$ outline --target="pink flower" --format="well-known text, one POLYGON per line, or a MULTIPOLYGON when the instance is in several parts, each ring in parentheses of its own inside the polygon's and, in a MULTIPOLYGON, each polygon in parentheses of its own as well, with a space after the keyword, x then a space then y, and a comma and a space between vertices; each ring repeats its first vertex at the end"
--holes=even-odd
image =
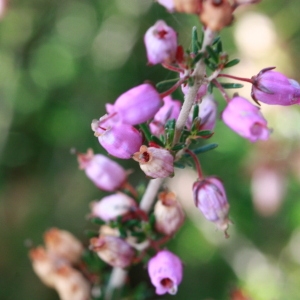
POLYGON ((178 100, 173 100, 171 96, 167 96, 163 98, 163 100, 164 104, 155 115, 153 120, 150 124, 150 129, 152 134, 155 135, 159 136, 159 135, 164 133, 164 127, 167 121, 171 119, 173 119, 177 120, 178 117, 180 112, 181 106, 181 102, 178 100))
POLYGON ((298 82, 292 79, 287 78, 286 76, 278 72, 271 70, 274 68, 263 69, 257 76, 252 76, 253 83, 252 90, 251 94, 253 99, 269 104, 286 106, 300 103, 300 86, 298 82))
MULTIPOLYGON (((198 124, 197 128, 199 131, 202 130, 206 130, 213 131, 215 126, 217 114, 217 103, 212 95, 206 95, 202 100, 200 104, 195 104, 199 106, 198 124)), ((192 125, 193 109, 192 109, 188 119, 186 126, 191 129, 192 125)))
POLYGON ((267 122, 262 115, 258 107, 255 106, 245 99, 241 97, 234 97, 228 104, 222 114, 222 118, 225 124, 233 130, 243 137, 248 139, 252 142, 256 142, 258 140, 267 140, 269 137, 270 131, 267 126, 267 122))
POLYGON ((182 282, 182 277, 183 269, 181 260, 174 254, 167 250, 162 250, 149 260, 148 265, 148 272, 152 283, 156 288, 156 294, 160 295, 168 293, 173 295, 177 293, 178 285, 182 282))
POLYGON ((176 53, 177 49, 177 33, 162 20, 158 20, 153 26, 148 29, 144 37, 144 41, 146 49, 149 64, 169 63, 175 60, 176 53))
POLYGON ((165 178, 174 174, 174 159, 172 155, 168 150, 159 148, 152 147, 148 147, 144 146, 141 146, 139 152, 134 153, 133 159, 139 162, 141 168, 148 177, 155 178, 165 178))
POLYGON ((115 193, 117 194, 110 195, 103 198, 99 201, 97 202, 93 202, 91 206, 92 210, 92 215, 98 217, 107 222, 115 219, 119 216, 123 215, 131 211, 137 207, 137 205, 135 201, 131 198, 125 194, 121 193, 115 193))
POLYGON ((97 253, 100 258, 104 261, 110 265, 114 267, 126 268, 131 264, 134 257, 135 253, 134 249, 126 242, 120 238, 113 236, 104 235, 97 238, 92 238, 90 241, 90 248, 97 253))
POLYGON ((227 230, 229 221, 228 219, 229 205, 227 201, 226 193, 222 183, 219 178, 213 177, 208 177, 204 179, 196 182, 195 182, 193 186, 193 193, 194 201, 196 206, 202 213, 206 219, 210 221, 215 223, 219 228, 225 231, 227 230))
POLYGON ((119 96, 116 101, 114 105, 108 104, 106 106, 107 112, 111 115, 116 113, 121 122, 131 125, 135 125, 143 123, 153 118, 154 116, 159 110, 162 105, 162 101, 159 94, 155 88, 150 84, 142 84, 131 89, 119 96))
POLYGON ((94 155, 92 150, 90 148, 86 154, 78 154, 78 160, 80 169, 84 169, 87 176, 97 187, 105 191, 116 191, 126 181, 127 175, 125 170, 117 163, 107 157, 103 155, 99 154, 94 155))
POLYGON ((114 123, 109 119, 108 121, 109 116, 105 116, 97 120, 93 120, 91 127, 95 134, 98 138, 99 142, 106 151, 110 154, 116 157, 124 159, 129 159, 139 149, 142 144, 142 135, 137 129, 130 125, 119 122, 114 123))
POLYGON ((157 2, 166 8, 169 12, 173 12, 175 10, 174 1, 172 0, 156 0, 157 2))

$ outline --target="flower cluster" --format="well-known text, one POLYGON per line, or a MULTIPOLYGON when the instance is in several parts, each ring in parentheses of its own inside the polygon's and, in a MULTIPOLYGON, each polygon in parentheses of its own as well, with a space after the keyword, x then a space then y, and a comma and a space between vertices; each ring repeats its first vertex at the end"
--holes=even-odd
MULTIPOLYGON (((98 188, 111 194, 91 203, 90 220, 100 226, 89 240, 89 250, 106 263, 115 268, 128 268, 132 265, 141 262, 147 263, 150 279, 158 294, 175 294, 182 279, 183 268, 180 258, 165 248, 166 242, 175 235, 184 222, 184 212, 175 194, 166 188, 160 191, 163 179, 175 175, 177 167, 185 167, 193 162, 197 171, 194 185, 190 188, 193 192, 195 206, 209 222, 213 222, 228 238, 229 216, 229 205, 223 183, 217 176, 205 176, 202 172, 199 155, 214 148, 216 144, 206 144, 206 140, 213 136, 218 114, 218 104, 213 93, 214 89, 218 89, 226 102, 226 106, 221 115, 221 119, 230 129, 251 142, 269 139, 271 131, 257 104, 261 102, 284 106, 300 103, 300 84, 271 68, 264 69, 251 78, 236 77, 225 73, 224 70, 237 64, 238 60, 230 60, 216 32, 232 22, 234 9, 243 4, 259 2, 254 0, 245 1, 185 0, 157 0, 171 12, 180 12, 197 14, 204 26, 203 36, 199 39, 197 29, 193 28, 191 48, 185 50, 178 44, 176 31, 160 19, 146 31, 144 38, 148 65, 158 64, 176 74, 173 79, 156 85, 145 83, 132 88, 120 95, 113 104, 106 104, 106 114, 98 119, 92 121, 91 127, 103 148, 111 155, 120 159, 132 159, 139 163, 140 168, 151 181, 148 187, 135 187, 129 183, 128 174, 121 165, 101 154, 95 154, 89 149, 86 154, 77 153, 79 167, 84 170, 87 176, 98 188), (244 81, 252 84, 252 96, 254 104, 237 94, 229 96, 225 89, 241 87, 235 83, 222 83, 221 77, 244 81), (172 93, 180 87, 184 101, 172 99, 172 93), (152 182, 159 182, 158 189, 151 186, 152 182)), ((90 285, 72 266, 77 263, 82 252, 82 247, 67 234, 59 232, 70 245, 66 245, 62 242, 54 245, 46 235, 45 240, 46 248, 36 248, 30 253, 35 271, 46 284, 57 289, 62 299, 71 299, 63 294, 71 291, 70 285, 63 290, 60 277, 68 278, 72 284, 82 285, 80 291, 85 294, 79 297, 74 295, 72 299, 86 299, 90 285)))

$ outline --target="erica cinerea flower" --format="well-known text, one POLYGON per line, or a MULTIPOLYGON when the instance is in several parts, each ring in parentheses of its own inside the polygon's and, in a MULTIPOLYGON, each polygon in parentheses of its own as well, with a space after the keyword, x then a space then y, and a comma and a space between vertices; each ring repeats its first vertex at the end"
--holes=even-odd
POLYGON ((105 191, 114 191, 121 187, 124 182, 126 181, 127 175, 126 171, 122 167, 122 166, 105 156, 101 154, 94 154, 90 148, 86 154, 79 153, 77 156, 79 164, 79 168, 84 170, 88 178, 99 188, 105 191))
POLYGON ((156 288, 156 294, 160 295, 168 293, 173 295, 177 293, 178 286, 181 282, 182 278, 183 269, 181 260, 174 254, 167 250, 162 250, 149 260, 148 265, 148 272, 152 283, 156 288))
POLYGON ((154 208, 155 223, 155 227, 157 231, 166 235, 173 235, 180 228, 184 221, 184 213, 179 202, 177 201, 174 193, 170 192, 163 192, 158 195, 158 200, 155 205, 154 208))
POLYGON ((110 154, 116 157, 124 159, 128 159, 139 149, 142 144, 142 136, 140 132, 136 128, 131 125, 126 124, 119 122, 112 123, 107 121, 110 116, 105 116, 97 120, 93 120, 91 125, 92 129, 95 133, 98 138, 99 142, 106 151, 110 154))
POLYGON ((146 49, 148 61, 150 64, 169 63, 175 60, 176 53, 177 49, 177 35, 175 31, 170 27, 162 20, 158 20, 153 26, 148 29, 144 37, 144 41, 146 49))
POLYGON ((174 5, 174 1, 172 0, 156 0, 157 2, 166 8, 169 12, 173 12, 175 8, 174 5))
POLYGON ((151 84, 146 83, 135 87, 129 90, 118 97, 114 104, 107 104, 106 106, 107 112, 111 115, 115 113, 121 122, 131 125, 135 125, 143 123, 153 118, 154 116, 159 110, 163 103, 158 92, 151 84))
POLYGON ((159 136, 159 135, 164 133, 164 128, 167 121, 168 120, 173 119, 177 120, 181 107, 181 102, 178 100, 173 100, 171 96, 167 96, 163 98, 163 105, 155 115, 153 120, 150 124, 150 129, 152 134, 155 135, 159 136))
POLYGON ((272 68, 268 68, 262 70, 257 76, 253 76, 252 79, 253 83, 251 95, 257 101, 263 102, 268 104, 272 104, 286 106, 300 103, 300 86, 298 82, 292 79, 287 78, 287 77, 279 72, 273 71, 272 68))
POLYGON ((114 236, 103 235, 96 238, 92 238, 90 241, 90 246, 91 250, 95 251, 101 259, 110 265, 114 267, 118 267, 123 268, 128 267, 132 263, 134 256, 135 252, 133 248, 126 242, 122 239, 114 236))
POLYGON ((105 221, 108 221, 116 219, 117 217, 125 214, 131 211, 136 208, 137 208, 137 203, 131 198, 125 194, 121 193, 115 193, 117 194, 110 195, 103 198, 99 201, 98 202, 94 202, 91 204, 92 216, 95 216, 100 218, 105 221))
POLYGON ((219 178, 213 177, 208 177, 194 183, 193 188, 193 193, 194 201, 196 206, 202 213, 206 219, 210 221, 215 223, 219 229, 226 231, 228 227, 229 221, 228 217, 229 207, 226 194, 224 187, 222 183, 219 178))
POLYGON ((139 162, 141 168, 147 176, 154 178, 165 178, 173 175, 174 171, 174 158, 172 154, 168 150, 159 148, 151 147, 147 147, 143 145, 138 152, 133 155, 133 159, 139 162))
POLYGON ((245 138, 246 138, 252 142, 256 142, 258 140, 267 140, 269 137, 270 131, 267 126, 267 122, 260 112, 260 109, 245 99, 241 97, 234 97, 227 105, 225 109, 222 114, 222 118, 225 124, 240 135, 245 138))

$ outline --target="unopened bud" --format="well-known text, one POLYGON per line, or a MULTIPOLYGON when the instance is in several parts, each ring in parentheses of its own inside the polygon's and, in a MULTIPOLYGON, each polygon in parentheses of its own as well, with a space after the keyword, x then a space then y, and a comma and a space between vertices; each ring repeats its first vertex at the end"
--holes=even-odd
POLYGON ((201 10, 201 6, 202 0, 173 0, 174 2, 175 10, 178 12, 190 14, 199 14, 201 10))
POLYGON ((155 227, 157 231, 166 235, 173 235, 180 228, 183 223, 184 219, 184 213, 180 204, 176 199, 175 193, 169 192, 163 192, 158 195, 159 199, 156 203, 154 208, 155 222, 155 227))
POLYGON ((97 238, 92 238, 90 241, 90 248, 97 253, 100 258, 104 261, 110 265, 114 267, 126 268, 132 263, 135 253, 134 249, 130 245, 120 238, 113 236, 109 236, 101 236, 97 238))
POLYGON ((174 159, 172 155, 168 150, 152 147, 147 147, 142 145, 139 152, 137 152, 133 155, 133 159, 139 162, 141 168, 148 177, 155 178, 165 178, 174 174, 174 159))

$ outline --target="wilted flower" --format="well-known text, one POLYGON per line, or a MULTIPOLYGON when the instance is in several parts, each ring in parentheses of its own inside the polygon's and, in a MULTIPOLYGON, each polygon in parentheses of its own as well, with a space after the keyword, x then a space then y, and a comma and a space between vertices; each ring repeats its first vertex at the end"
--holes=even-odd
POLYGON ((253 85, 251 94, 253 99, 269 104, 272 104, 286 106, 300 103, 300 86, 298 82, 292 79, 287 78, 287 77, 279 72, 272 71, 273 67, 261 70, 258 75, 252 77, 253 85))
POLYGON ((110 221, 115 219, 119 216, 123 215, 129 212, 137 207, 137 203, 131 198, 125 194, 121 193, 115 193, 117 194, 110 195, 103 198, 99 201, 97 202, 93 202, 91 206, 92 210, 92 216, 95 216, 100 218, 105 221, 110 221))
POLYGON ((126 242, 123 239, 113 236, 104 235, 97 238, 92 238, 90 241, 90 246, 91 250, 95 251, 101 259, 110 265, 114 267, 118 267, 123 268, 128 267, 132 263, 135 253, 134 249, 126 242))
POLYGON ((184 213, 180 204, 176 199, 175 193, 170 192, 163 192, 158 195, 159 198, 155 205, 154 209, 155 223, 155 227, 157 231, 162 233, 166 235, 173 235, 180 228, 183 223, 184 219, 184 213))
POLYGON ((135 87, 129 90, 118 97, 114 104, 106 104, 107 112, 111 115, 116 113, 120 121, 127 124, 131 125, 135 125, 143 123, 153 118, 163 104, 159 94, 155 88, 150 84, 146 83, 135 87))
POLYGON ((258 140, 267 140, 269 137, 270 131, 267 126, 267 122, 260 112, 259 108, 252 104, 244 98, 240 97, 234 97, 227 105, 225 109, 222 114, 222 118, 225 124, 233 130, 243 137, 248 139, 252 142, 256 142, 258 140))
POLYGON ((177 119, 179 115, 181 107, 181 102, 178 100, 173 100, 171 96, 167 96, 163 98, 163 100, 164 104, 155 115, 153 120, 150 124, 150 129, 152 134, 155 135, 159 136, 159 135, 164 133, 165 125, 168 120, 173 119, 177 119))
POLYGON ((215 223, 220 229, 226 231, 230 222, 228 218, 229 206, 227 199, 226 193, 224 187, 222 183, 219 178, 213 177, 208 177, 194 183, 193 188, 193 193, 194 201, 196 206, 202 213, 206 219, 210 221, 215 223))
POLYGON ((170 27, 162 20, 158 20, 153 26, 148 29, 144 37, 144 41, 146 49, 148 61, 150 64, 169 63, 174 61, 176 55, 177 47, 177 35, 175 31, 170 27))
POLYGON ((60 230, 56 228, 52 228, 44 233, 44 237, 45 245, 48 253, 55 256, 61 258, 59 259, 64 259, 72 264, 77 263, 80 259, 83 252, 83 247, 80 241, 73 235, 69 232, 64 230, 60 230))
POLYGON ((128 159, 139 149, 142 144, 142 136, 140 132, 135 128, 131 125, 126 124, 119 122, 112 124, 106 121, 110 116, 105 116, 97 120, 93 120, 91 126, 93 131, 95 131, 95 134, 98 138, 99 142, 106 151, 110 154, 116 157, 124 159, 128 159))
POLYGON ((173 175, 174 171, 174 164, 173 166, 174 159, 172 155, 168 150, 159 148, 151 147, 147 147, 142 145, 139 152, 137 152, 133 155, 133 159, 139 162, 141 168, 147 176, 154 178, 165 178, 169 176, 173 175))
POLYGON ((114 191, 121 187, 126 180, 127 176, 126 171, 122 167, 122 166, 105 156, 101 154, 95 154, 95 156, 93 152, 90 148, 85 155, 81 153, 77 155, 80 169, 84 169, 87 176, 97 187, 105 191, 114 191))
POLYGON ((173 295, 177 293, 178 286, 181 282, 182 278, 183 269, 181 260, 174 254, 167 250, 162 250, 149 260, 148 265, 148 272, 152 283, 156 288, 156 294, 160 295, 168 293, 173 295))

